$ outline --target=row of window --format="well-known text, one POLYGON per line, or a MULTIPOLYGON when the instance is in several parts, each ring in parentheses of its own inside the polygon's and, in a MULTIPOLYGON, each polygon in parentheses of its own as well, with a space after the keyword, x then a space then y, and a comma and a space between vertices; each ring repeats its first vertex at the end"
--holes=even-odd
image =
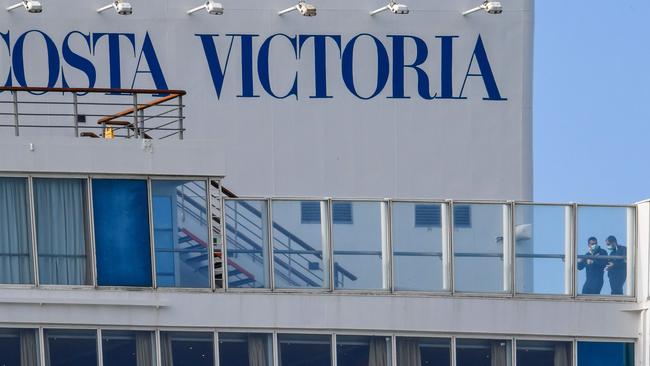
POLYGON ((100 358, 104 366, 296 366, 409 366, 451 366, 454 359, 457 366, 634 366, 634 343, 577 341, 560 341, 509 339, 433 338, 424 337, 312 334, 289 334, 213 332, 199 332, 104 330, 20 329, 0 329, 0 364, 6 366, 37 366, 43 364, 51 366, 98 366, 100 358), (41 337, 43 341, 43 354, 38 350, 41 337))
POLYGON ((476 203, 349 200, 221 199, 218 193, 208 194, 214 182, 207 180, 17 177, 0 177, 0 284, 73 285, 198 288, 261 289, 301 289, 461 293, 634 296, 635 207, 543 205, 524 203, 476 203))

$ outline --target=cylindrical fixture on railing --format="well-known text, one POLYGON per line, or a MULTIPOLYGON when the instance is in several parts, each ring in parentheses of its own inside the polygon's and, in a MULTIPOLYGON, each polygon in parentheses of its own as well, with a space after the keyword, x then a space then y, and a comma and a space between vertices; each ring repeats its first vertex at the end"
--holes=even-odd
POLYGON ((178 95, 178 113, 179 133, 179 140, 183 140, 184 136, 184 132, 183 121, 184 118, 183 113, 183 102, 182 95, 178 95))
POLYGON ((138 110, 138 104, 137 93, 133 93, 133 123, 134 137, 137 138, 139 137, 138 124, 137 112, 138 110))
POLYGON ((79 124, 78 113, 78 105, 77 94, 78 93, 74 92, 72 93, 73 99, 73 121, 74 127, 75 137, 79 137, 79 127, 78 122, 79 124))
POLYGON ((14 116, 15 132, 15 136, 19 136, 19 123, 18 106, 17 91, 12 91, 13 102, 14 116))

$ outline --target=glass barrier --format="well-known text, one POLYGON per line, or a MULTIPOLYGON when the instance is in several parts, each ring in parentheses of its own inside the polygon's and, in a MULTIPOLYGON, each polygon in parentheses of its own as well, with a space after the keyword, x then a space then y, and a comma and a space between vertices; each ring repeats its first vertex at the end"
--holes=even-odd
POLYGON ((386 271, 387 261, 387 234, 386 205, 381 202, 359 201, 334 201, 332 207, 332 241, 334 257, 335 278, 334 289, 371 290, 387 289, 389 285, 386 271), (341 269, 352 275, 346 275, 341 269))
POLYGON ((153 221, 157 287, 210 288, 209 234, 207 220, 207 202, 206 181, 199 181, 154 180, 151 185, 152 192, 153 221))
POLYGON ((445 240, 443 218, 446 205, 439 203, 428 203, 394 202, 392 206, 392 236, 394 285, 396 290, 415 291, 427 291, 432 292, 448 290, 446 282, 447 265, 446 267, 445 240))
POLYGON ((634 343, 608 342, 578 342, 577 353, 577 366, 631 366, 635 365, 634 348, 634 343))
POLYGON ((537 366, 542 365, 565 366, 571 366, 573 361, 573 346, 572 342, 566 342, 544 341, 536 340, 532 341, 524 340, 517 340, 516 344, 517 366, 537 366))
POLYGON ((506 249, 509 224, 508 206, 503 204, 453 204, 454 278, 455 290, 461 292, 488 293, 501 293, 509 290, 509 280, 503 275, 509 271, 509 264, 504 253, 506 249))
POLYGON ((456 346, 456 366, 512 366, 512 361, 511 352, 512 348, 510 340, 463 339, 457 339, 456 346))
POLYGON ((0 182, 0 284, 29 284, 34 283, 30 214, 28 195, 28 186, 26 178, 13 178, 1 177, 0 182))
POLYGON ((451 365, 451 340, 442 338, 432 338, 396 337, 397 362, 397 366, 447 366, 451 365))
POLYGON ((102 333, 102 358, 104 366, 154 366, 156 361, 155 356, 155 344, 152 332, 142 331, 103 330, 102 333))
POLYGON ((279 366, 331 366, 332 362, 331 335, 288 334, 278 334, 278 352, 279 366))
POLYGON ((327 203, 323 201, 307 201, 273 200, 272 205, 274 266, 276 288, 329 288, 328 252, 324 249, 327 241, 327 203))
POLYGON ((515 209, 515 264, 516 272, 515 279, 517 292, 531 294, 570 294, 571 286, 572 269, 567 255, 570 251, 572 240, 571 225, 572 219, 571 206, 551 205, 516 204, 515 209))
POLYGON ((214 366, 214 338, 213 333, 203 332, 160 332, 161 366, 183 366, 187 365, 198 366, 214 366))
POLYGON ((44 334, 46 351, 45 356, 45 364, 48 366, 92 366, 98 364, 97 335, 96 330, 52 330, 46 329, 44 334))
POLYGON ((13 366, 39 366, 39 357, 37 337, 37 331, 33 329, 0 329, 0 365, 13 366))
POLYGON ((579 295, 602 296, 633 296, 633 247, 628 244, 633 243, 635 232, 635 209, 627 207, 579 206, 577 213, 577 257, 576 261, 578 273, 576 283, 578 287, 576 291, 579 295))
POLYGON ((272 335, 259 333, 219 333, 219 365, 228 366, 268 366, 273 364, 272 335))
POLYGON ((225 200, 226 245, 227 257, 228 283, 229 288, 270 288, 269 275, 268 232, 268 211, 267 200, 225 200))

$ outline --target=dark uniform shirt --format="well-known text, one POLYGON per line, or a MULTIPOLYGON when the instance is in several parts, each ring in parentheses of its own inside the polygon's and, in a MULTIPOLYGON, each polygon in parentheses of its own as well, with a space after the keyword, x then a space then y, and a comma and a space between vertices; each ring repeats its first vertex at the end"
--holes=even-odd
POLYGON ((623 286, 626 280, 627 272, 627 251, 625 246, 619 245, 616 248, 611 250, 609 255, 611 256, 624 257, 622 258, 610 259, 609 262, 610 266, 608 272, 608 277, 610 282, 610 286, 612 291, 612 295, 623 295, 623 286))
POLYGON ((599 247, 593 252, 590 250, 585 254, 586 258, 580 259, 577 265, 578 270, 586 269, 586 280, 582 290, 582 294, 600 294, 604 283, 604 268, 608 263, 607 259, 593 258, 600 256, 607 256, 607 251, 599 247), (587 264, 587 260, 591 260, 594 261, 590 264, 587 264))

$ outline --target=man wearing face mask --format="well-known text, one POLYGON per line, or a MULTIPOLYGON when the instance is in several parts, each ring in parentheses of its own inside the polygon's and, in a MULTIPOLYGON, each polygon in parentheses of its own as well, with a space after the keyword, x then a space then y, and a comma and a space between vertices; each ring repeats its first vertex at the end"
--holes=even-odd
POLYGON ((600 248, 595 237, 590 237, 588 240, 589 251, 585 254, 584 258, 579 259, 577 265, 578 270, 586 269, 586 280, 582 289, 582 294, 600 294, 604 283, 604 270, 607 265, 607 260, 598 258, 601 256, 606 257, 607 253, 604 249, 600 248))
POLYGON ((610 259, 605 269, 608 273, 611 290, 611 295, 623 295, 623 286, 626 280, 627 272, 627 262, 626 264, 627 252, 626 247, 618 244, 615 236, 609 236, 606 240, 606 245, 610 251, 609 256, 617 257, 613 259, 610 259))

